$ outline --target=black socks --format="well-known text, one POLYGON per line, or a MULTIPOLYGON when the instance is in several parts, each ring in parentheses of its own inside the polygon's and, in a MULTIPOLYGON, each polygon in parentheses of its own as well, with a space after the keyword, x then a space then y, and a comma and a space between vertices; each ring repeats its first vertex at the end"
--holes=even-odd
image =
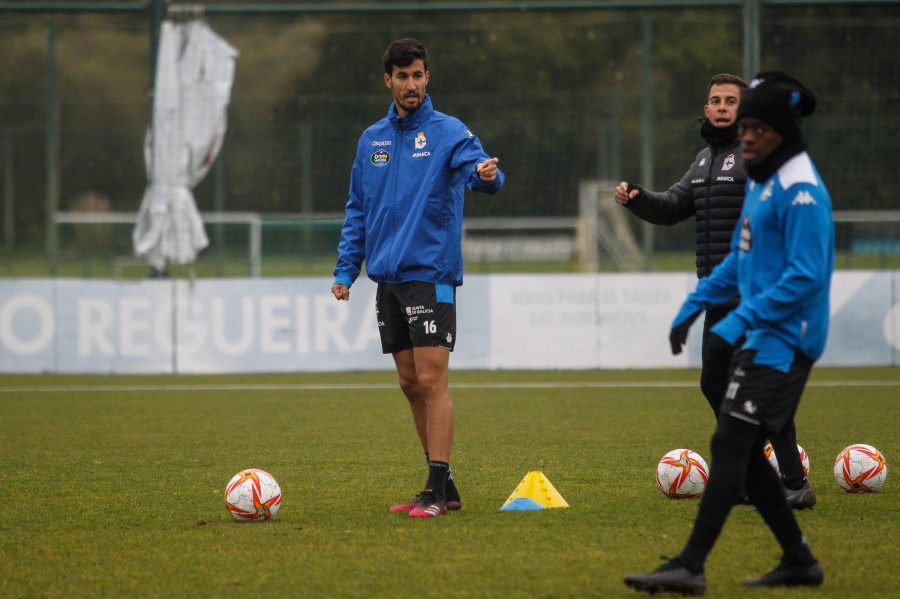
POLYGON ((438 500, 446 500, 446 490, 447 482, 450 471, 450 466, 448 462, 433 461, 429 461, 429 475, 426 484, 426 490, 430 489, 438 500))
MULTIPOLYGON (((460 497, 454 481, 451 468, 449 464, 447 464, 446 479, 444 487, 444 499, 449 502, 460 502, 460 497)), ((431 488, 432 479, 431 478, 432 474, 431 463, 428 452, 425 452, 425 457, 429 467, 429 480, 426 484, 426 488, 431 488)), ((438 464, 445 464, 442 462, 435 462, 438 464)))

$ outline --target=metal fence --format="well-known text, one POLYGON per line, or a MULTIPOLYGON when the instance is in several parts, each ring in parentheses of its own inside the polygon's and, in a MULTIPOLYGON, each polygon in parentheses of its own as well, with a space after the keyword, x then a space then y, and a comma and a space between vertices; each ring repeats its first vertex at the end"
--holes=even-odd
MULTIPOLYGON (((361 131, 385 113, 391 100, 382 80, 380 56, 389 41, 406 35, 422 39, 430 49, 431 93, 437 109, 459 117, 479 136, 490 154, 499 156, 508 180, 500 195, 467 197, 466 217, 503 219, 577 216, 579 189, 584 181, 628 179, 659 189, 678 181, 703 143, 692 124, 701 113, 709 76, 721 72, 745 73, 748 52, 758 52, 759 69, 783 69, 803 80, 819 96, 819 108, 805 125, 811 152, 839 210, 896 210, 900 191, 900 61, 900 2, 705 2, 659 2, 493 2, 264 4, 206 3, 204 19, 240 51, 225 143, 216 167, 194 192, 202 212, 255 212, 268 217, 261 255, 333 258, 337 229, 327 218, 342 212, 356 141, 361 131), (760 10, 754 36, 747 33, 748 4, 760 10), (316 227, 296 224, 320 215, 316 227)), ((119 225, 102 234, 53 225, 55 212, 136 212, 146 183, 142 146, 150 111, 149 90, 153 18, 166 3, 155 0, 148 3, 104 2, 59 3, 0 2, 0 153, 4 251, 8 268, 19 256, 46 251, 49 236, 58 234, 59 260, 84 260, 85 245, 93 254, 121 257, 129 252, 130 230, 119 225)), ((657 252, 692 252, 692 224, 667 229, 642 227, 632 218, 632 227, 657 252)), ((210 224, 213 245, 206 253, 245 253, 248 233, 244 228, 210 224)), ((873 248, 892 255, 891 231, 868 227, 864 245, 856 228, 837 237, 845 250, 873 248)))

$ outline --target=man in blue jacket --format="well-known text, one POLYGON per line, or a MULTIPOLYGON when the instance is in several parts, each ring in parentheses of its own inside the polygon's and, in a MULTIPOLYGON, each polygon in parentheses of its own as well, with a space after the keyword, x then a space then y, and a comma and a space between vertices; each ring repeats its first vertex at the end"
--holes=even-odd
POLYGON ((647 592, 668 591, 699 595, 705 591, 705 562, 743 486, 784 551, 779 566, 764 576, 746 581, 747 586, 818 586, 824 579, 823 569, 810 550, 782 490, 778 477, 762 453, 767 434, 784 430, 794 416, 813 363, 824 351, 829 321, 829 291, 834 262, 834 228, 830 197, 806 150, 807 145, 799 126, 799 119, 812 113, 817 100, 800 81, 779 72, 758 73, 744 94, 738 111, 738 132, 749 179, 741 216, 732 238, 731 253, 688 297, 676 318, 669 336, 674 353, 680 352, 692 323, 707 305, 740 294, 740 304, 711 329, 712 342, 733 346, 743 336, 746 342, 733 356, 728 386, 711 444, 712 463, 710 475, 689 540, 679 555, 652 573, 625 577, 626 585, 647 592))
POLYGON ((391 512, 408 512, 411 517, 435 517, 462 506, 450 469, 454 419, 454 409, 448 386, 449 355, 456 342, 455 288, 462 284, 463 270, 461 247, 464 188, 493 194, 503 186, 504 176, 497 166, 498 159, 487 156, 478 139, 458 119, 436 111, 425 89, 430 78, 426 48, 416 40, 406 38, 392 42, 383 56, 385 85, 392 91, 393 101, 385 117, 370 127, 361 135, 351 173, 351 181, 332 292, 337 300, 349 300, 349 288, 359 275, 364 260, 368 277, 377 283, 376 310, 383 353, 393 354, 401 388, 410 405, 416 430, 428 461, 429 474, 423 491, 412 501, 391 507, 391 512))

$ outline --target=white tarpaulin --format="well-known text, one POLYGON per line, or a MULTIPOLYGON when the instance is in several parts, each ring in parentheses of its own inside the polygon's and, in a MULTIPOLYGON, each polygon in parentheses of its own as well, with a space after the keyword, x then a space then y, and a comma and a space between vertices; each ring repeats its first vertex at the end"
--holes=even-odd
POLYGON ((179 24, 167 20, 162 24, 153 97, 152 120, 145 142, 145 158, 148 180, 133 235, 135 254, 146 259, 155 270, 163 272, 167 263, 188 264, 195 262, 197 253, 208 245, 209 241, 191 190, 202 180, 212 165, 221 147, 226 129, 226 112, 232 85, 237 51, 199 19, 179 24))

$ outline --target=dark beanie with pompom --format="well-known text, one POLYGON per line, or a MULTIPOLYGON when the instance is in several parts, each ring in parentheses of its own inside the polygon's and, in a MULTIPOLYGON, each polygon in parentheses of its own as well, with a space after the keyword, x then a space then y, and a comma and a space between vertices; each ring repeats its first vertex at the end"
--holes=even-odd
POLYGON ((816 106, 816 97, 804 84, 782 72, 773 71, 756 74, 742 95, 737 113, 738 121, 743 117, 756 117, 774 128, 788 144, 802 137, 799 119, 813 113, 816 106))

